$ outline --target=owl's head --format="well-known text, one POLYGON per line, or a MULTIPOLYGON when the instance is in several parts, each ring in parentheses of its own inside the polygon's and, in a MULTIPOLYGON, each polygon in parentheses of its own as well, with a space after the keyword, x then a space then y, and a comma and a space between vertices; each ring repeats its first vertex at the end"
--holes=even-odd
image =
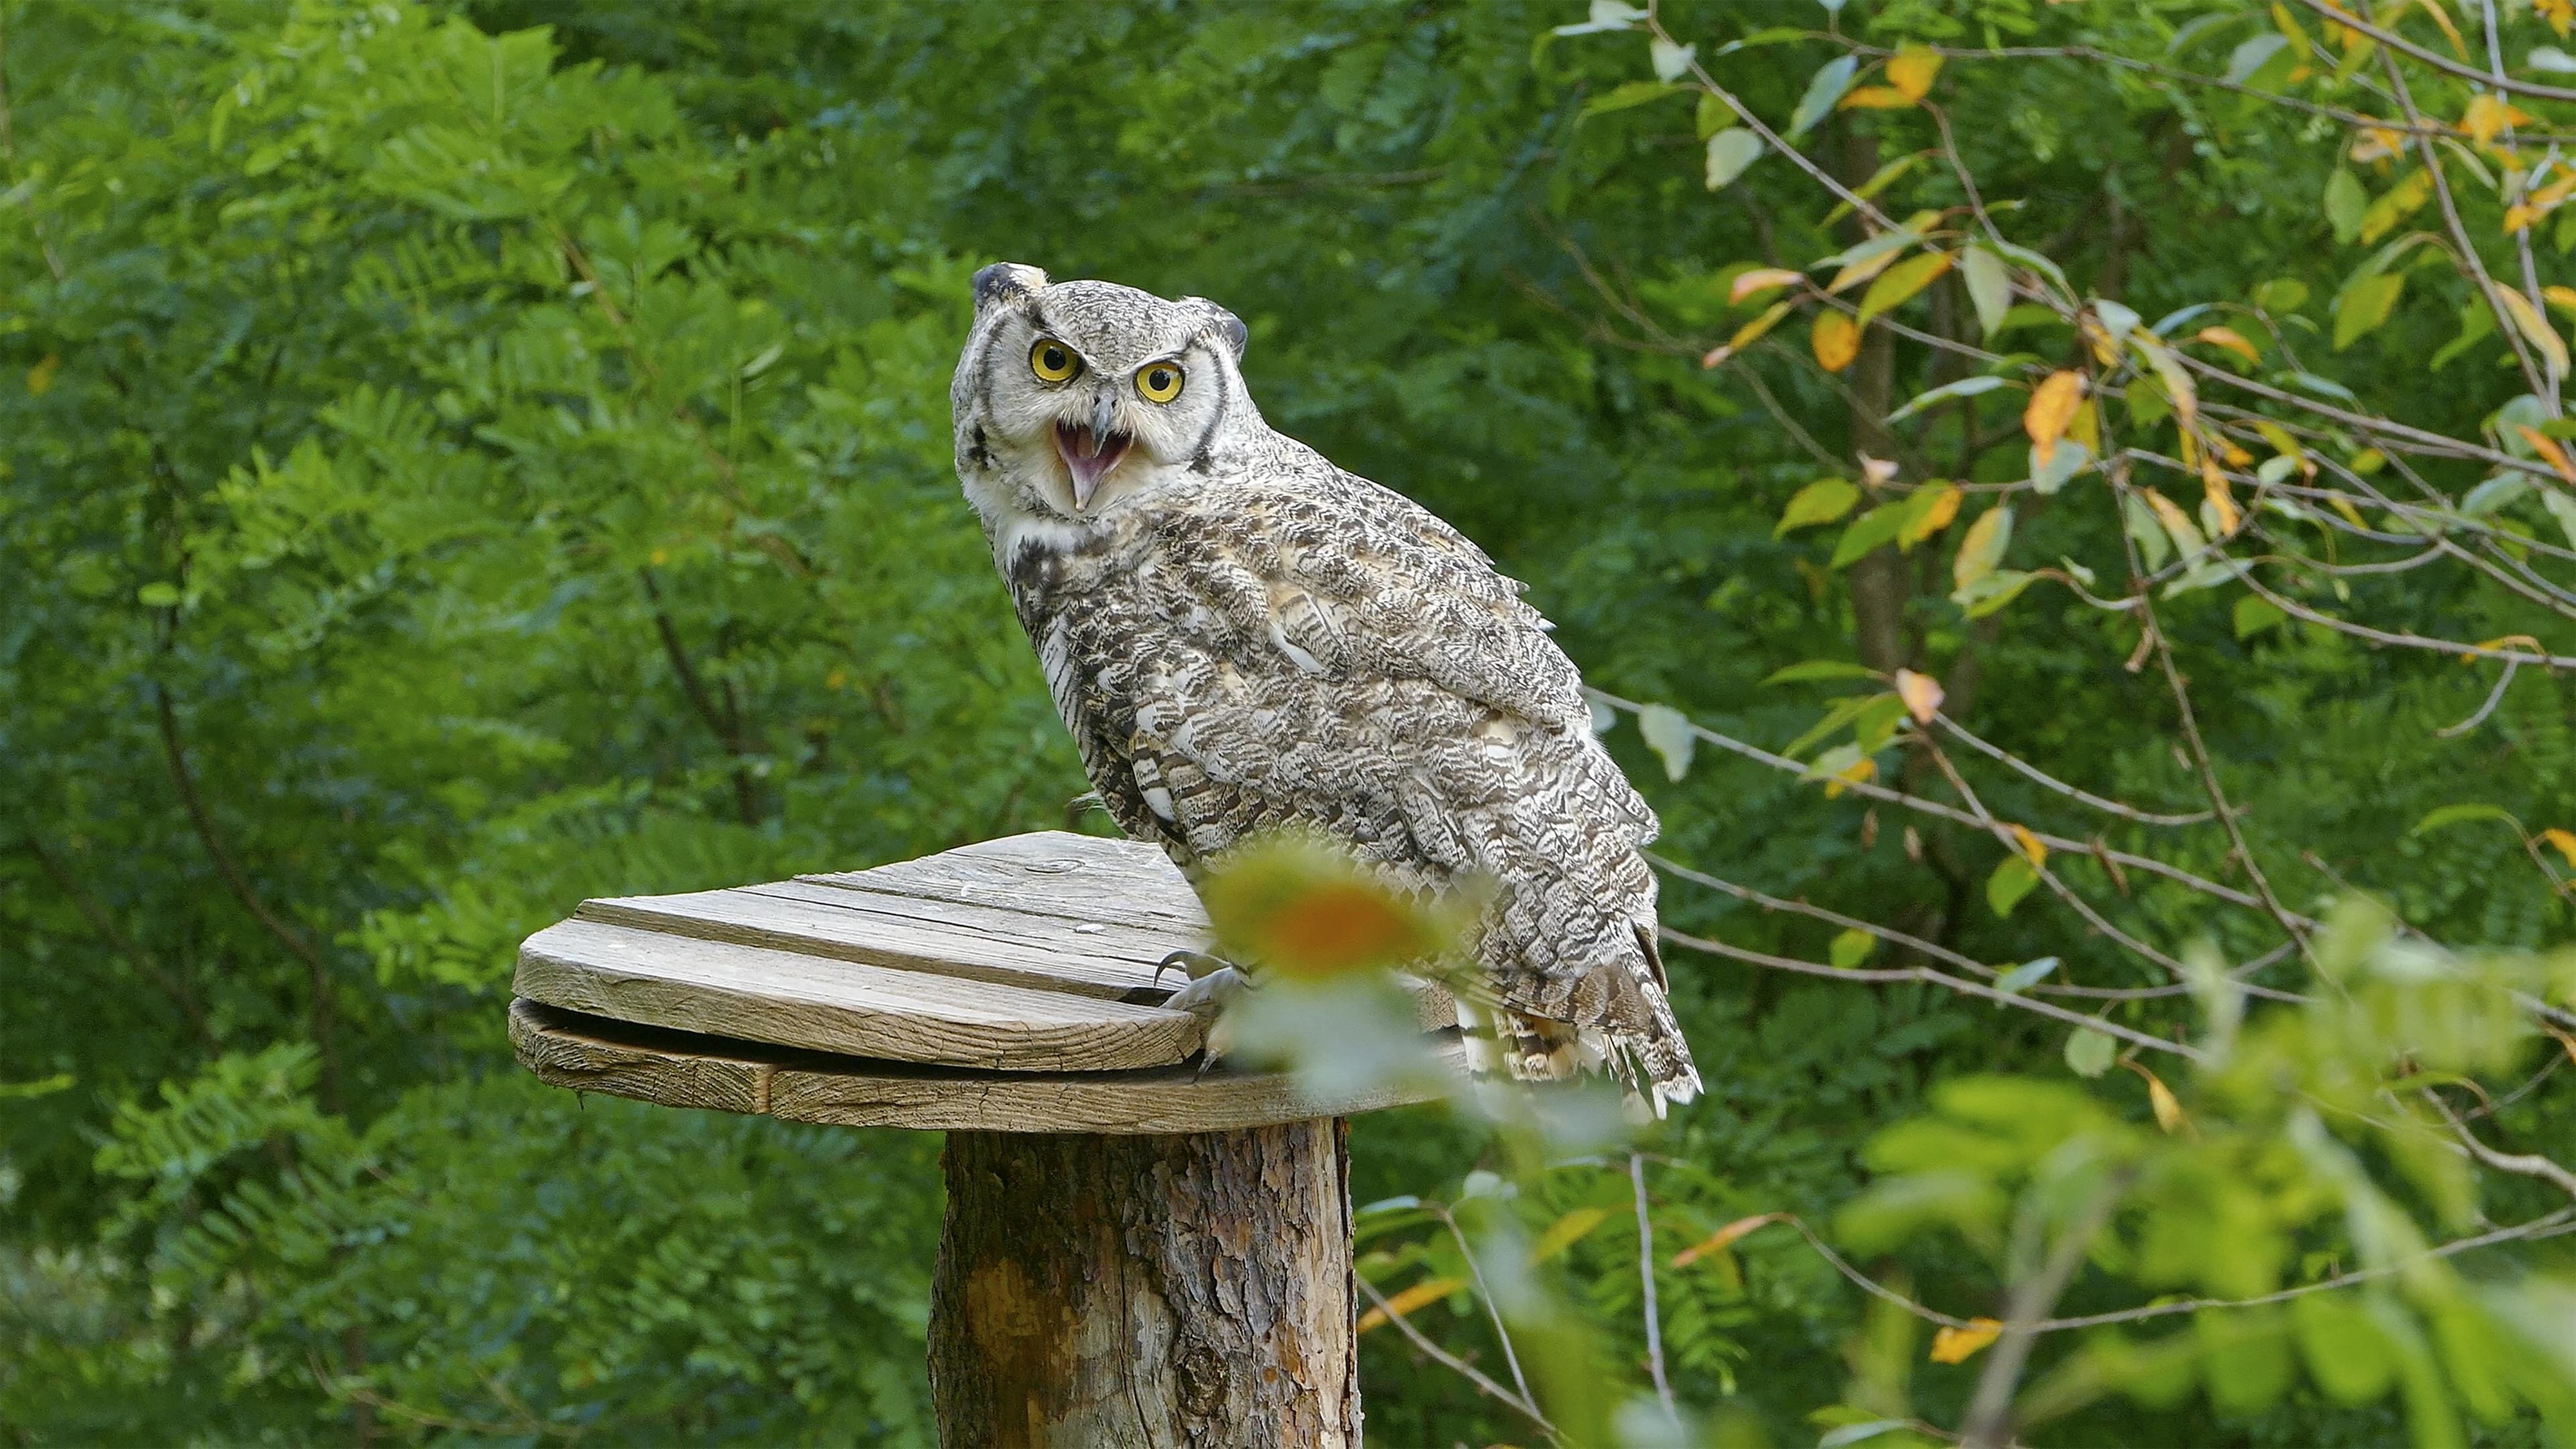
POLYGON ((1002 262, 982 269, 973 277, 976 317, 953 384, 958 470, 970 496, 990 517, 996 510, 1076 521, 1099 519, 1208 472, 1233 429, 1260 424, 1243 388, 1239 367, 1247 330, 1230 312, 1202 298, 1169 299, 1099 280, 1052 282, 1036 267, 1002 262))

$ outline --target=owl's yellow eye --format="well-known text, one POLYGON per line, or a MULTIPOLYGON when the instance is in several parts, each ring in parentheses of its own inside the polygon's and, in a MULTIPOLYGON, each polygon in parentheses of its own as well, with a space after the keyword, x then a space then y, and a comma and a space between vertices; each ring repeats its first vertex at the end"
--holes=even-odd
POLYGON ((1140 369, 1135 376, 1136 389, 1146 400, 1159 404, 1168 403, 1176 398, 1182 390, 1185 378, 1182 369, 1175 363, 1166 361, 1151 363, 1140 369))
POLYGON ((1058 383, 1070 380, 1081 371, 1081 362, 1069 347, 1051 338, 1042 338, 1035 343, 1030 354, 1030 365, 1033 373, 1042 381, 1058 383))

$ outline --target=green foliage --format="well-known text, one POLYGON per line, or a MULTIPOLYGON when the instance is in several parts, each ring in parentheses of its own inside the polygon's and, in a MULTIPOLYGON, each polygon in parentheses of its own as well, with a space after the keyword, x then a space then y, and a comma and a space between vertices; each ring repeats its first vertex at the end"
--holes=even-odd
MULTIPOLYGON (((982 6, 310 0, 294 5, 6 5, 0 248, 0 1090, 0 1434, 12 1442, 447 1438, 923 1442, 922 1286, 938 1218, 931 1143, 574 1099, 516 1071, 500 1026, 516 942, 585 898, 849 868, 1067 819, 1082 780, 950 471, 945 390, 974 266, 1002 257, 1223 300, 1252 324, 1251 380, 1278 425, 1450 516, 1529 585, 1604 700, 1605 739, 1664 816, 1664 852, 1737 890, 1667 878, 1665 920, 1744 958, 1670 952, 1676 1004, 1713 1091, 1642 1140, 1648 1278, 1627 1151, 1589 1098, 1557 1122, 1388 1112, 1355 1127, 1364 1276, 1390 1294, 1432 1282, 1420 1326, 1501 1380, 1500 1301, 1543 1405, 1576 1437, 1667 1435, 1645 1368, 1648 1281, 1675 1400, 1709 1442, 1938 1442, 1998 1355, 1855 1288, 1798 1230, 1862 1255, 1853 1270, 1960 1322, 2000 1316, 2057 1244, 2080 1245, 2054 1315, 2157 1314, 2040 1335, 2015 1402, 2045 1442, 2520 1443, 2571 1432, 2563 1238, 2422 1255, 2565 1210, 2551 1179, 2460 1156, 2457 1125, 2516 1159, 2566 1142, 2572 1101, 2531 1001, 2565 1003, 2576 746, 2560 678, 2497 651, 2573 652, 2548 320, 2490 300, 2460 261, 2555 283, 2571 218, 2547 142, 2576 112, 2525 94, 2509 131, 2460 77, 2405 63, 2438 160, 2335 119, 2396 114, 2377 56, 2298 7, 1889 0, 1810 10, 1560 3, 982 6), (2082 47, 2129 63, 1951 54, 1910 102, 1892 63, 1916 45, 2082 47), (2033 385, 2060 370, 2090 379, 2044 460, 2024 421, 2033 385), (1826 372, 1793 312, 1871 310, 1850 365, 1826 372), (1901 667, 1947 691, 1939 712, 2029 768, 1973 752, 1909 706, 1901 667), (2289 951, 2253 872, 2284 911, 2340 918, 2289 951), (2337 627, 2486 647, 2467 664, 2337 627), (2319 406, 2451 440, 2421 452, 2319 406), (2291 1294, 2279 1304, 2169 1311, 2155 1300, 2291 1294), (1806 279, 1731 297, 1754 264, 1806 279), (1870 676, 1863 693, 1760 686, 1870 676)), ((1530 1422, 1380 1328, 1363 1336, 1372 1435, 1392 1443, 1527 1441, 1530 1422)), ((2374 12, 2423 50, 2484 56, 2474 6, 2374 12)), ((2548 5, 2498 7, 2501 53, 2547 84, 2548 5)))

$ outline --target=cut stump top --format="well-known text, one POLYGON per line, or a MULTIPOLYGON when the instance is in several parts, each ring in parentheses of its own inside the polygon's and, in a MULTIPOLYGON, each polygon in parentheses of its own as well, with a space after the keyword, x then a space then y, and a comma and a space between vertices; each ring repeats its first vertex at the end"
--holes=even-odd
MULTIPOLYGON (((996 840, 876 869, 689 894, 592 900, 522 945, 510 1029, 522 1063, 551 1083, 659 1102, 847 1125, 1055 1132, 1168 1132, 1217 1130, 1357 1112, 1421 1098, 1392 1090, 1325 1101, 1283 1076, 1188 1068, 1203 1042, 1199 1019, 1161 1004, 1182 979, 1154 969, 1172 951, 1206 949, 1209 924, 1189 884, 1157 849, 1137 843, 1051 831, 996 840)), ((1438 987, 1419 982, 1415 995, 1426 1030, 1453 1024, 1450 1001, 1438 987)))

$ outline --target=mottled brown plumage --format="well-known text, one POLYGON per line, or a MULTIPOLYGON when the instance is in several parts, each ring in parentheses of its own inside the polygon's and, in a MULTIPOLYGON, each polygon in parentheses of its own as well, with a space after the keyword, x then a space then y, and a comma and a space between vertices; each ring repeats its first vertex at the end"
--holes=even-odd
POLYGON ((1471 541, 1411 500, 1343 470, 1265 424, 1242 387, 1242 325, 1216 305, 1091 281, 1051 283, 1037 269, 1003 264, 977 274, 977 315, 953 385, 958 469, 1091 780, 1123 830, 1160 843, 1187 872, 1259 830, 1303 826, 1338 838, 1407 889, 1481 876, 1498 887, 1475 947, 1499 1021, 1467 1004, 1461 1024, 1500 1038, 1501 1064, 1516 1077, 1550 1078, 1602 1068, 1661 1106, 1690 1098, 1700 1084, 1670 1010, 1655 941, 1655 878, 1641 854, 1657 822, 1594 737, 1578 674, 1520 592, 1471 541))

